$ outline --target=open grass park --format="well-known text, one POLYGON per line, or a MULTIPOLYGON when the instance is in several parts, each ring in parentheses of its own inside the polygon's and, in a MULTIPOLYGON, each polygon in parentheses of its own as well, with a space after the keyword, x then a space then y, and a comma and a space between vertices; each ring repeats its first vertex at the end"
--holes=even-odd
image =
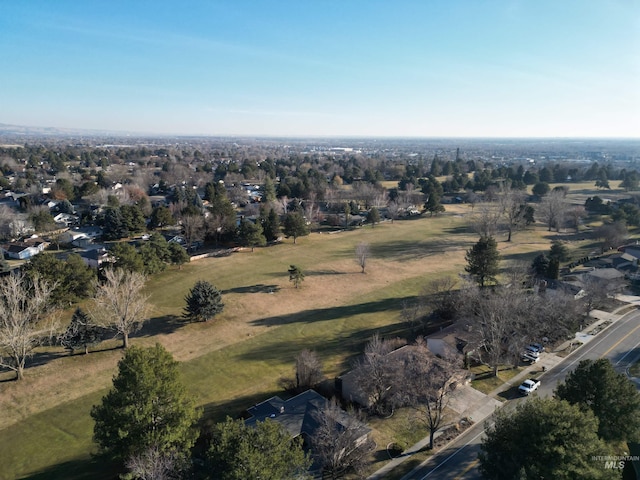
MULTIPOLYGON (((248 249, 223 257, 197 260, 180 269, 172 268, 149 279, 146 289, 153 307, 152 318, 131 340, 134 345, 163 344, 182 364, 183 379, 204 413, 204 421, 219 421, 228 415, 235 417, 246 408, 273 395, 282 394, 279 379, 293 376, 295 356, 304 348, 316 350, 323 361, 325 374, 330 380, 347 370, 374 332, 386 338, 411 336, 416 333, 400 318, 403 302, 415 299, 429 280, 441 276, 457 277, 464 271, 466 251, 479 239, 469 226, 472 205, 447 205, 446 213, 432 218, 425 216, 333 233, 318 233, 265 248, 248 249), (185 323, 181 318, 185 295, 197 280, 207 280, 223 291, 224 312, 208 323, 185 323), (364 274, 353 257, 357 243, 368 242, 372 252, 364 274), (299 290, 290 285, 287 271, 291 263, 302 267, 306 277, 299 290)), ((32 360, 22 382, 11 381, 8 374, 0 379, 0 479, 50 479, 111 478, 110 473, 93 461, 91 408, 108 390, 122 352, 119 341, 104 342, 89 354, 69 355, 61 347, 42 348, 32 360)), ((548 249, 552 239, 564 238, 577 259, 597 248, 585 225, 583 232, 550 232, 541 224, 517 233, 509 244, 503 236, 497 237, 503 268, 510 261, 529 261, 540 252, 548 249)), ((417 437, 407 426, 407 419, 400 415, 389 422, 377 419, 370 423, 379 451, 391 442, 411 444, 417 437)), ((378 452, 372 470, 388 459, 378 452)), ((588 189, 569 186, 581 195, 588 189)))

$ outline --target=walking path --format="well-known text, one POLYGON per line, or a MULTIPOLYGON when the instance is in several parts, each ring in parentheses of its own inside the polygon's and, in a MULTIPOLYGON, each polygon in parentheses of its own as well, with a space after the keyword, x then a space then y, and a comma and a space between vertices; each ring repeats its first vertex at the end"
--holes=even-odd
MULTIPOLYGON (((461 397, 456 400, 458 403, 467 404, 467 408, 460 413, 458 409, 454 408, 460 415, 460 419, 467 417, 475 423, 482 422, 495 412, 503 404, 498 399, 499 394, 519 384, 533 373, 537 374, 550 369, 562 361, 563 357, 558 354, 569 350, 568 354, 572 353, 572 347, 578 347, 594 338, 597 333, 627 313, 632 306, 640 306, 640 297, 622 295, 617 298, 629 304, 620 307, 611 312, 606 312, 599 310, 593 310, 589 315, 597 320, 576 334, 574 339, 568 340, 550 352, 542 354, 538 362, 529 366, 506 382, 486 395, 474 389, 469 385, 462 387, 461 397), (474 392, 463 391, 467 388, 474 392)), ((409 448, 400 456, 391 460, 381 468, 368 477, 367 480, 380 480, 385 478, 390 472, 429 444, 429 435, 409 448)), ((443 429, 435 433, 435 439, 442 434, 443 429)), ((640 386, 640 379, 631 379, 636 381, 640 386)))

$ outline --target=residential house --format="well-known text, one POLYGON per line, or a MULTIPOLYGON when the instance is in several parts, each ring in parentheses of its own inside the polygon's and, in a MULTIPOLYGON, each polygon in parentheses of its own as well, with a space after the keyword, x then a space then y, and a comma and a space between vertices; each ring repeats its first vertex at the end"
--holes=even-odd
MULTIPOLYGON (((307 441, 311 438, 318 427, 318 414, 327 404, 328 400, 323 397, 313 390, 308 390, 288 400, 283 400, 277 396, 272 397, 248 409, 249 418, 244 421, 247 426, 269 419, 279 423, 291 434, 292 439, 302 435, 303 439, 307 441)), ((370 429, 362 423, 359 427, 361 434, 356 441, 356 446, 366 442, 370 429)), ((345 411, 340 420, 342 425, 347 425, 347 421, 354 422, 345 411)))
POLYGON ((24 243, 29 246, 34 247, 40 252, 44 251, 51 243, 42 238, 36 235, 32 235, 32 236, 23 240, 23 244, 24 243))
POLYGON ((29 245, 23 242, 12 242, 3 246, 2 247, 2 251, 5 256, 11 259, 23 260, 27 260, 40 253, 42 250, 37 247, 38 246, 29 245))
POLYGON ((454 324, 426 337, 427 347, 434 355, 441 356, 445 356, 452 353, 462 355, 468 355, 472 353, 474 349, 474 333, 469 329, 464 329, 460 324, 454 324))
POLYGON ((27 194, 18 194, 10 191, 8 192, 4 192, 0 198, 0 205, 5 205, 11 208, 20 208, 19 198, 27 194))
POLYGON ((92 268, 97 269, 101 267, 104 263, 109 262, 113 260, 112 258, 104 248, 96 248, 98 249, 87 250, 80 253, 80 256, 86 265, 92 268))
POLYGON ((77 230, 68 230, 59 235, 59 242, 63 244, 71 244, 75 241, 79 239, 88 239, 88 236, 84 233, 77 230))
POLYGON ((152 207, 157 207, 162 206, 167 207, 170 203, 166 195, 152 195, 150 196, 149 197, 149 201, 152 207))
POLYGON ((85 226, 66 231, 61 234, 59 239, 60 243, 68 244, 72 244, 79 247, 83 248, 82 242, 78 242, 79 239, 83 239, 94 240, 101 237, 103 233, 102 228, 97 226, 85 226))
POLYGON ((186 245, 186 241, 184 237, 180 234, 174 233, 162 233, 162 234, 168 243, 173 243, 171 242, 177 243, 180 245, 186 245))
POLYGON ((79 217, 75 215, 64 213, 57 213, 53 218, 56 224, 64 225, 65 227, 69 227, 78 223, 79 217))
POLYGON ((52 210, 57 207, 57 205, 61 202, 57 200, 53 200, 47 199, 43 201, 42 205, 45 206, 50 210, 52 210))
POLYGON ((588 272, 585 274, 589 277, 595 278, 601 281, 606 282, 611 285, 614 284, 619 285, 619 283, 624 277, 624 273, 616 268, 610 267, 612 268, 598 268, 588 272))
POLYGON ((628 253, 620 253, 609 256, 611 267, 623 272, 636 272, 638 265, 638 258, 628 253))
POLYGON ((632 256, 633 257, 637 260, 640 259, 640 244, 636 243, 634 244, 623 246, 618 248, 618 250, 632 256))
POLYGON ((571 295, 576 300, 582 298, 587 294, 584 288, 583 282, 579 281, 579 275, 571 275, 563 278, 563 280, 543 280, 537 285, 539 293, 554 295, 560 292, 571 295))

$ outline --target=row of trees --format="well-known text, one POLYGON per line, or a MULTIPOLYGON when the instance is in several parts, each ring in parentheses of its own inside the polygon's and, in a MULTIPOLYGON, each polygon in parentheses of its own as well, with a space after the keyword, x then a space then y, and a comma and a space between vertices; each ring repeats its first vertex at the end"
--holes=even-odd
MULTIPOLYGON (((82 293, 93 292, 93 301, 88 312, 78 308, 64 330, 60 334, 59 301, 55 296, 58 291, 70 295, 78 292, 68 285, 63 288, 57 283, 30 270, 25 274, 8 275, 0 279, 0 366, 15 372, 18 380, 23 378, 26 363, 38 346, 57 342, 71 351, 82 350, 86 353, 93 347, 109 337, 120 337, 124 348, 129 347, 129 336, 140 329, 149 317, 150 305, 143 291, 146 279, 142 273, 120 269, 105 269, 104 278, 99 284, 94 278, 87 278, 82 293)), ((188 321, 207 321, 223 310, 221 292, 208 282, 198 281, 185 298, 184 318, 188 321)), ((54 263, 55 270, 49 274, 55 274, 60 265, 54 263)), ((64 270, 60 281, 65 281, 64 270)))
POLYGON ((508 363, 518 366, 521 351, 529 342, 546 337, 551 342, 563 339, 580 328, 585 316, 594 308, 599 308, 607 303, 611 284, 587 276, 582 285, 587 295, 577 301, 572 293, 562 288, 552 290, 541 287, 535 288, 541 278, 558 278, 559 264, 568 259, 567 247, 560 242, 553 242, 548 254, 539 254, 530 265, 514 263, 504 270, 504 284, 491 288, 486 287, 497 283, 497 276, 500 271, 500 257, 495 240, 491 237, 483 237, 466 252, 468 280, 455 290, 453 279, 443 279, 431 283, 425 290, 424 299, 414 306, 406 305, 403 311, 405 319, 413 323, 430 304, 432 314, 443 320, 460 322, 462 329, 469 331, 474 343, 469 347, 482 362, 491 366, 495 375, 500 364, 508 363))

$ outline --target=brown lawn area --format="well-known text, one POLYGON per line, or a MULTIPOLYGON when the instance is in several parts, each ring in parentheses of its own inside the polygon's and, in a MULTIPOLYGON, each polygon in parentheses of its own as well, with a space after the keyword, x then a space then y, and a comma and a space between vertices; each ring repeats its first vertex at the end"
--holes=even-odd
MULTIPOLYGON (((447 205, 447 212, 439 217, 390 222, 335 234, 315 234, 301 238, 295 246, 290 239, 274 247, 239 252, 228 257, 199 260, 179 270, 171 269, 150 279, 147 287, 153 307, 153 318, 131 342, 135 345, 150 345, 159 341, 180 361, 185 362, 183 372, 196 399, 213 418, 237 414, 245 406, 237 404, 269 396, 278 391, 277 378, 292 374, 295 354, 304 347, 318 349, 324 363, 326 375, 331 378, 343 372, 371 335, 381 329, 391 335, 407 333, 399 317, 402 299, 415 298, 429 279, 445 275, 455 277, 464 271, 464 254, 477 240, 477 235, 468 228, 469 205, 447 205), (186 293, 199 278, 210 281, 223 291, 224 312, 212 322, 186 325, 180 319, 186 293), (364 275, 354 260, 354 247, 361 241, 370 243, 372 254, 364 275), (288 280, 287 269, 290 264, 300 265, 307 276, 300 289, 294 289, 288 280)), ((87 414, 86 399, 98 399, 109 387, 121 355, 120 342, 113 340, 99 346, 99 351, 86 355, 69 356, 59 348, 43 349, 34 359, 37 365, 27 368, 24 382, 6 381, 0 384, 0 445, 18 438, 25 442, 38 442, 37 432, 23 433, 20 424, 38 430, 30 421, 37 414, 77 405, 87 414)), ((511 244, 498 237, 502 259, 530 261, 535 254, 548 248, 554 234, 539 226, 515 235, 511 244)), ((78 444, 73 448, 55 447, 72 458, 85 455, 92 447, 86 433, 90 419, 84 417, 75 434, 78 444)), ((50 458, 33 458, 11 472, 19 476, 62 460, 53 450, 50 458)), ((17 444, 0 456, 0 461, 5 462, 20 449, 17 444)), ((577 249, 585 245, 569 234, 577 249)))

